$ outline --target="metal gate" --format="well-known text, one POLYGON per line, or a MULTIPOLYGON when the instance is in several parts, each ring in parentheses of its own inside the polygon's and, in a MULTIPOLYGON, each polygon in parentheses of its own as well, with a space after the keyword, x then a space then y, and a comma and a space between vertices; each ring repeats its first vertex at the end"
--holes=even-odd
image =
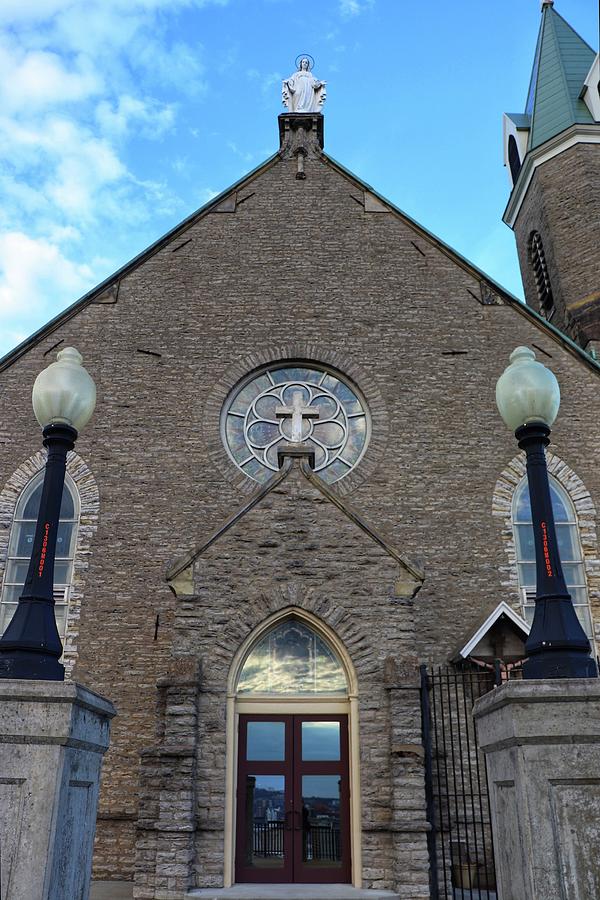
POLYGON ((497 685, 507 676, 497 663, 493 670, 461 670, 445 667, 428 668, 421 665, 421 695, 428 817, 432 827, 428 837, 430 862, 432 900, 496 900, 496 882, 488 787, 484 758, 477 746, 472 711, 474 701, 497 685))

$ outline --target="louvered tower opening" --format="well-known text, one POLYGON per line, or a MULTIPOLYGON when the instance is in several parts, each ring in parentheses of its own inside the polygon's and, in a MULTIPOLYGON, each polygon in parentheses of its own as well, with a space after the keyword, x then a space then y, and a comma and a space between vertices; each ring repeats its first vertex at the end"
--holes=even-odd
POLYGON ((537 232, 533 232, 530 239, 530 259, 534 274, 541 313, 550 320, 554 311, 554 300, 541 235, 537 232))
POLYGON ((516 140, 514 136, 510 134, 508 141, 508 158, 513 184, 515 184, 519 175, 521 167, 521 162, 516 140))

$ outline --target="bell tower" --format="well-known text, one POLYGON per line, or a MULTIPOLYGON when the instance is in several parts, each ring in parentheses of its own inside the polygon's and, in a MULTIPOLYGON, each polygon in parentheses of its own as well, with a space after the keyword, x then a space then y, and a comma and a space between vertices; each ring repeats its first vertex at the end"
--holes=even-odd
POLYGON ((600 71, 598 55, 555 10, 553 0, 543 0, 540 26, 525 111, 504 115, 504 160, 509 174, 511 193, 503 219, 514 230, 527 303, 587 350, 600 352, 600 267, 598 263, 600 243, 600 71))

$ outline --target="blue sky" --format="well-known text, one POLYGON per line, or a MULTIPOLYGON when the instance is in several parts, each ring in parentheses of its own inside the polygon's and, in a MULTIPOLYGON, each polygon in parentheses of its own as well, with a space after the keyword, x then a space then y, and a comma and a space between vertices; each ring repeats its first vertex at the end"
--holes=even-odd
MULTIPOLYGON (((276 151, 281 79, 293 73, 296 55, 307 51, 316 58, 315 74, 329 83, 325 108, 325 150, 515 293, 522 295, 513 235, 500 220, 508 195, 508 180, 502 164, 501 113, 523 110, 540 17, 538 0, 428 0, 184 0, 0 0, 0 355, 8 350, 198 207, 276 151)), ((598 43, 597 4, 592 0, 557 0, 555 7, 595 49, 598 43)))

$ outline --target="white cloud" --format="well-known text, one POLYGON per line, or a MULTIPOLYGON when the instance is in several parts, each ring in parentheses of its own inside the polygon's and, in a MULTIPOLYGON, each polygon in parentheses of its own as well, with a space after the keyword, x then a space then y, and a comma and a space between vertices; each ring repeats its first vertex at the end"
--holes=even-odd
POLYGON ((101 129, 105 133, 121 137, 125 136, 133 127, 138 133, 142 133, 145 137, 154 138, 158 137, 173 126, 175 118, 175 108, 173 104, 163 104, 151 98, 139 99, 128 94, 120 95, 115 105, 106 100, 98 104, 96 111, 96 119, 101 129))
POLYGON ((203 206, 219 194, 220 192, 214 190, 210 188, 204 188, 199 195, 200 204, 203 206))
POLYGON ((273 89, 276 85, 280 86, 284 76, 278 71, 267 73, 263 73, 255 68, 252 68, 247 71, 247 76, 248 78, 258 82, 262 94, 271 97, 276 95, 273 89))
POLYGON ((233 141, 229 140, 226 145, 230 149, 233 154, 241 159, 246 163, 251 163, 254 157, 253 153, 244 151, 239 148, 237 144, 233 141))
POLYGON ((343 16, 348 17, 357 15, 373 5, 374 0, 339 0, 339 10, 343 16))
POLYGON ((0 49, 0 104, 5 113, 25 110, 29 116, 35 109, 50 105, 63 104, 81 100, 99 92, 102 86, 102 78, 85 59, 80 59, 73 68, 68 69, 61 58, 55 53, 44 51, 27 52, 17 47, 7 47, 5 43, 0 49))
MULTIPOLYGON (((108 261, 95 258, 93 247, 104 246, 109 235, 112 253, 130 253, 133 232, 143 241, 148 223, 157 216, 170 217, 181 208, 181 200, 161 182, 148 180, 144 166, 144 150, 139 141, 162 138, 177 126, 178 102, 165 102, 167 92, 201 97, 207 89, 203 48, 196 41, 172 38, 172 26, 177 14, 210 5, 223 5, 228 0, 0 0, 0 267, 0 351, 74 299, 110 271, 108 261)), ((204 203, 216 193, 207 189, 204 203)))
POLYGON ((226 6, 227 0, 3 0, 0 9, 0 23, 11 25, 25 25, 42 21, 67 19, 73 21, 77 19, 83 28, 90 15, 103 13, 106 17, 110 16, 122 19, 132 15, 152 15, 164 10, 174 10, 192 7, 199 8, 210 4, 226 6))
MULTIPOLYGON (((40 179, 40 190, 42 198, 55 204, 58 210, 70 214, 89 215, 96 195, 99 189, 126 176, 127 170, 112 147, 105 139, 96 137, 85 128, 65 118, 51 116, 32 124, 20 125, 12 119, 0 118, 0 156, 9 161, 17 158, 20 165, 27 164, 30 168, 37 167, 40 179)), ((30 190, 27 195, 32 203, 40 197, 30 190)))
POLYGON ((94 274, 92 267, 86 264, 75 263, 64 256, 58 246, 42 239, 34 239, 21 232, 10 232, 0 236, 0 313, 9 315, 22 310, 34 311, 42 306, 49 289, 72 298, 76 297, 93 282, 94 274))

